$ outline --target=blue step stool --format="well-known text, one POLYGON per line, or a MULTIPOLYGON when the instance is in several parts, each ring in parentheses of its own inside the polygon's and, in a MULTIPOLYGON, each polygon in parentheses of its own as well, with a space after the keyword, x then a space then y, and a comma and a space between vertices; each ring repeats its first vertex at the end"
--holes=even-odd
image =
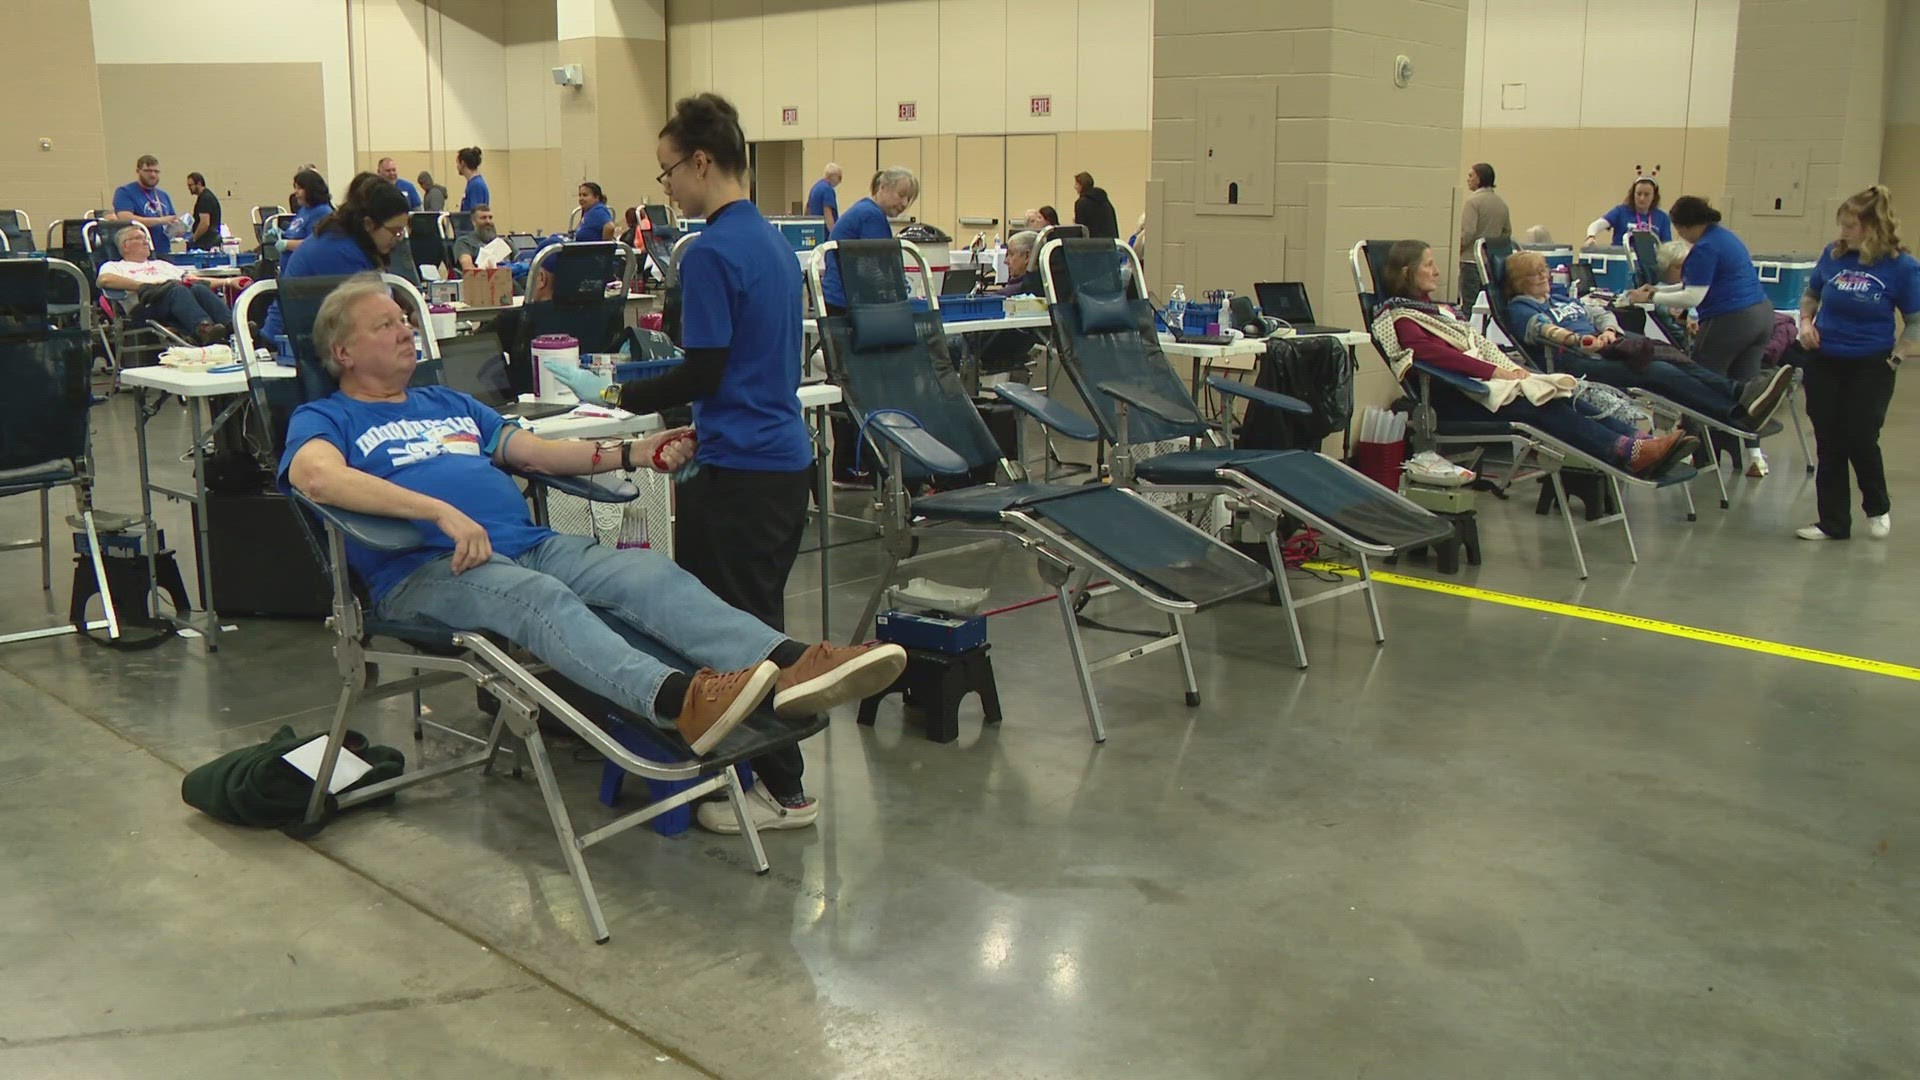
MULTIPOLYGON (((605 730, 623 747, 645 759, 670 764, 685 761, 685 756, 654 737, 641 725, 630 723, 613 714, 606 717, 605 730)), ((670 837, 680 835, 692 827, 694 815, 693 803, 660 814, 648 823, 657 834, 670 837)), ((604 766, 599 798, 602 804, 612 808, 618 804, 624 784, 630 774, 616 763, 609 762, 604 766)), ((692 786, 699 781, 666 781, 646 779, 650 801, 665 799, 692 786)), ((744 760, 733 766, 738 773, 743 790, 753 788, 754 780, 750 766, 744 760)))

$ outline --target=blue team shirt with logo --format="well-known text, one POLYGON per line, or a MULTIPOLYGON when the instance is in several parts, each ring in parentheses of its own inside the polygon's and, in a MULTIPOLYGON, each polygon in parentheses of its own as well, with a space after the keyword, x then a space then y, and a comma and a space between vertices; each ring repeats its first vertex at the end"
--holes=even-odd
POLYGON ((1809 292, 1818 296, 1820 306, 1815 322, 1821 338, 1821 354, 1850 358, 1886 355, 1892 351, 1896 338, 1895 311, 1900 312, 1910 323, 1920 318, 1920 260, 1905 252, 1863 267, 1857 250, 1837 257, 1831 244, 1823 252, 1810 279, 1809 292))
MULTIPOLYGON (((496 555, 514 559, 555 533, 533 523, 521 491, 507 474, 492 464, 492 454, 512 431, 495 410, 456 390, 437 386, 410 389, 402 402, 363 402, 339 392, 299 407, 290 419, 285 453, 278 468, 281 490, 289 490, 288 470, 297 451, 311 440, 321 439, 339 449, 350 467, 452 505, 485 529, 496 555)), ((349 565, 365 580, 375 604, 419 566, 453 551, 454 542, 430 522, 420 522, 424 547, 401 553, 376 552, 348 542, 349 565)))
MULTIPOLYGON (((175 209, 168 193, 159 188, 145 188, 137 180, 118 187, 114 193, 112 209, 117 212, 131 212, 142 217, 175 217, 175 209)), ((151 245, 156 258, 170 250, 165 225, 147 225, 151 240, 151 245)))

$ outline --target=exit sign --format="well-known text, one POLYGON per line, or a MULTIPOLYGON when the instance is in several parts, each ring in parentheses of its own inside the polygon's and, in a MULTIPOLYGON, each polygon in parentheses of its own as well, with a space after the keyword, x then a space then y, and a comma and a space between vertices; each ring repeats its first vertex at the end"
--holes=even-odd
POLYGON ((1051 116, 1051 96, 1033 96, 1030 100, 1030 116, 1035 118, 1051 116))
POLYGON ((799 119, 799 111, 797 107, 790 106, 782 108, 782 114, 781 121, 783 126, 797 126, 799 119))
POLYGON ((902 122, 911 122, 916 120, 917 112, 916 102, 908 101, 898 103, 898 119, 902 122))

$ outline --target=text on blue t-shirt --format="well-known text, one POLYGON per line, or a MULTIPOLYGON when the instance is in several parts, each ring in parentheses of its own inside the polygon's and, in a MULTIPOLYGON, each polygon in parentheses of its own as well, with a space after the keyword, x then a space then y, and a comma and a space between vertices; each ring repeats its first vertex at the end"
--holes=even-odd
MULTIPOLYGON (((837 241, 876 239, 890 239, 893 235, 892 226, 885 213, 871 198, 862 198, 840 216, 830 234, 830 239, 837 241)), ((841 280, 836 257, 829 256, 823 279, 822 290, 827 303, 840 307, 847 306, 847 300, 841 280)))
POLYGON ((1901 313, 1910 325, 1920 317, 1920 260, 1905 252, 1863 267, 1857 250, 1837 257, 1829 244, 1818 261, 1809 284, 1809 292, 1819 297, 1820 306, 1814 323, 1820 335, 1821 354, 1849 358, 1887 355, 1896 343, 1895 311, 1901 313))
POLYGON ((1604 217, 1613 230, 1612 243, 1616 246, 1625 245, 1627 234, 1637 231, 1653 232, 1663 243, 1672 239, 1671 222, 1668 214, 1657 207, 1644 216, 1625 204, 1614 206, 1604 217))
POLYGON ((319 222, 334 212, 333 204, 327 203, 315 206, 305 207, 295 212, 293 221, 289 222, 282 235, 285 240, 304 240, 312 235, 313 229, 319 222))
POLYGON ((1690 250, 1684 264, 1683 283, 1688 286, 1707 285, 1707 296, 1698 307, 1700 319, 1710 319, 1742 310, 1767 301, 1749 251, 1744 242, 1730 230, 1715 224, 1709 225, 1690 250))
MULTIPOLYGON (((364 402, 340 392, 300 406, 291 417, 278 481, 283 491, 289 489, 288 470, 297 451, 312 439, 323 439, 341 452, 350 467, 454 506, 486 531, 496 554, 512 560, 554 534, 534 524, 520 489, 506 473, 494 466, 490 457, 513 433, 497 412, 469 396, 444 386, 411 388, 403 402, 364 402)), ((365 580, 375 604, 419 566, 453 551, 453 541, 430 522, 418 522, 425 541, 421 548, 399 553, 373 551, 348 542, 349 565, 365 580)))

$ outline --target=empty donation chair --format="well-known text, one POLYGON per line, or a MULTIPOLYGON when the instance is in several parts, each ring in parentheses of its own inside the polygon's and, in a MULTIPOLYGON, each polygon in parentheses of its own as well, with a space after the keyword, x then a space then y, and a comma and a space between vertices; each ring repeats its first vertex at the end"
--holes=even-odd
MULTIPOLYGON (((1578 529, 1567 495, 1562 469, 1569 464, 1601 475, 1615 507, 1614 512, 1590 520, 1590 526, 1621 525, 1631 560, 1639 561, 1625 509, 1623 486, 1654 489, 1686 484, 1697 472, 1685 463, 1675 466, 1657 480, 1636 476, 1525 423, 1504 419, 1494 412, 1468 420, 1441 418, 1432 406, 1434 383, 1474 399, 1486 395, 1486 386, 1481 381, 1414 360, 1405 371, 1393 373, 1413 403, 1410 431, 1417 449, 1432 449, 1444 453, 1448 447, 1499 447, 1507 452, 1505 475, 1488 478, 1483 459, 1481 474, 1503 492, 1521 480, 1542 479, 1551 484, 1566 526, 1580 579, 1589 577, 1578 529)), ((1393 240, 1360 240, 1351 248, 1349 259, 1357 290, 1359 305, 1376 351, 1392 371, 1389 348, 1382 342, 1385 320, 1376 321, 1382 302, 1378 287, 1393 240)), ((1690 492, 1686 493, 1689 513, 1693 512, 1690 492)))
MULTIPOLYGON (((436 623, 383 621, 371 613, 347 558, 349 545, 388 553, 422 546, 419 523, 356 513, 312 502, 295 489, 292 495, 331 579, 334 650, 340 693, 307 814, 306 830, 317 830, 332 812, 380 798, 416 784, 471 769, 491 773, 508 733, 518 740, 534 773, 565 862, 580 891, 595 941, 604 942, 611 936, 584 859, 584 849, 714 793, 726 793, 735 812, 757 873, 770 868, 733 764, 813 735, 828 724, 824 714, 804 723, 777 720, 765 705, 700 757, 675 735, 636 719, 658 745, 659 761, 629 751, 574 702, 586 699, 601 718, 618 708, 552 675, 549 667, 505 640, 436 623), (346 736, 348 718, 365 702, 412 694, 416 739, 421 736, 420 689, 465 680, 499 702, 484 738, 432 724, 472 745, 468 752, 398 777, 328 796, 327 787, 346 736), (561 793, 538 722, 544 711, 621 769, 647 779, 685 784, 680 790, 585 832, 577 831, 561 793), (379 681, 397 671, 407 677, 379 681)), ((262 412, 324 397, 337 387, 314 351, 313 324, 322 300, 346 278, 315 277, 254 283, 242 296, 243 308, 256 292, 276 292, 297 362, 294 378, 268 378, 250 370, 250 388, 262 412)), ((542 505, 536 493, 546 487, 596 501, 629 502, 639 494, 632 483, 584 477, 523 476, 536 510, 542 505)), ((389 274, 384 278, 423 325, 427 302, 405 279, 389 274)), ((425 338, 428 357, 415 371, 413 386, 438 384, 437 342, 425 338)), ((671 652, 659 643, 635 638, 633 629, 605 615, 609 626, 640 648, 664 657, 671 652)), ((240 345, 251 351, 251 332, 242 324, 240 345)), ((670 661, 692 672, 693 665, 675 657, 670 661)))
MULTIPOLYGON (((40 533, 36 539, 0 542, 0 550, 40 549, 43 591, 52 588, 50 492, 64 486, 73 490, 111 638, 122 636, 98 539, 91 497, 93 480, 89 428, 92 313, 87 303, 71 304, 75 292, 84 300, 88 289, 86 278, 74 264, 58 258, 13 258, 0 260, 0 375, 8 389, 0 398, 0 497, 38 494, 40 533)), ((0 643, 64 634, 67 626, 0 636, 0 643)))
MULTIPOLYGON (((1042 577, 1054 590, 1092 737, 1104 742, 1105 730, 1091 676, 1098 670, 1169 648, 1179 649, 1189 706, 1200 703, 1184 618, 1271 584, 1271 576, 1258 564, 1131 491, 1110 487, 1029 482, 1020 461, 1006 459, 968 395, 946 350, 945 334, 926 261, 916 246, 901 240, 823 243, 808 266, 817 299, 826 258, 837 256, 849 303, 847 315, 830 317, 816 298, 816 315, 830 369, 865 440, 886 462, 882 530, 888 561, 853 636, 865 638, 887 590, 902 569, 1011 542, 1036 555, 1042 577), (1111 656, 1089 660, 1076 615, 1076 597, 1095 576, 1166 616, 1167 632, 1111 656), (929 299, 929 309, 915 312, 908 298, 904 257, 911 256, 929 299), (974 542, 927 553, 914 553, 920 537, 966 537, 974 542), (909 488, 934 479, 966 487, 909 497, 909 488)), ((1093 438, 1092 425, 1024 386, 995 387, 999 396, 1068 438, 1093 438)))
POLYGON ((0 209, 0 245, 13 254, 31 254, 38 251, 29 216, 23 209, 0 209))
MULTIPOLYGON (((1298 608, 1356 591, 1365 595, 1376 643, 1385 641, 1368 559, 1397 554, 1451 537, 1452 524, 1335 460, 1307 450, 1235 449, 1223 430, 1206 419, 1162 352, 1137 255, 1122 242, 1107 239, 1073 239, 1048 243, 1040 262, 1054 326, 1053 338, 1064 370, 1084 400, 1109 451, 1111 476, 1116 485, 1187 496, 1199 507, 1222 495, 1247 514, 1250 525, 1267 549, 1300 668, 1309 664, 1298 618, 1298 608), (1287 580, 1279 544, 1296 524, 1309 526, 1356 558, 1357 580, 1298 599, 1287 580), (1189 448, 1142 455, 1141 447, 1183 441, 1189 448)), ((1313 411, 1303 401, 1212 374, 1207 384, 1220 393, 1298 416, 1313 411)))
POLYGON ((449 215, 445 212, 415 211, 409 214, 408 240, 415 269, 429 266, 436 267, 443 278, 458 279, 457 268, 453 266, 453 245, 455 236, 449 215))

